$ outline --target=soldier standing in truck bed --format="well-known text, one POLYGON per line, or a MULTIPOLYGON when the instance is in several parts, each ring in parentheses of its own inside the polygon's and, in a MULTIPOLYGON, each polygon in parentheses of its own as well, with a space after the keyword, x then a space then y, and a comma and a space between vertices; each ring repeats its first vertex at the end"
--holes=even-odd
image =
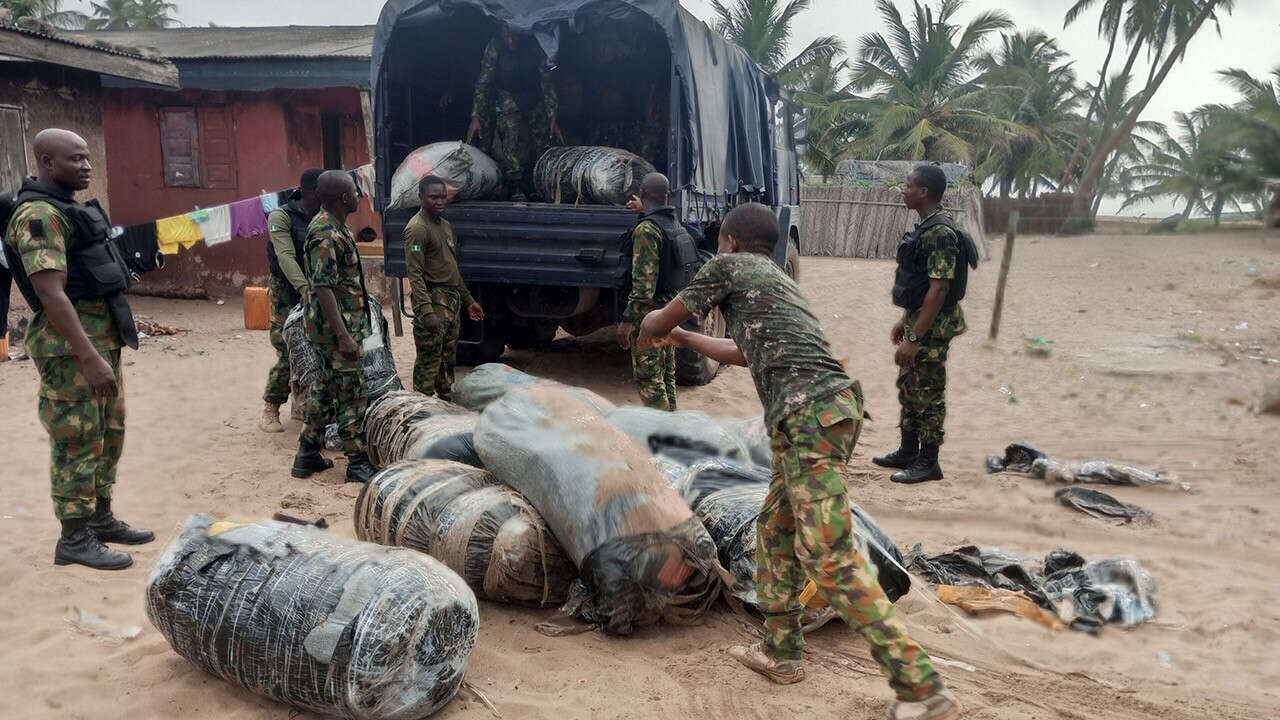
POLYGON ((476 136, 488 136, 489 148, 503 170, 509 198, 517 202, 527 200, 525 181, 538 157, 553 139, 563 144, 564 139, 557 120, 558 96, 547 58, 531 36, 517 34, 504 24, 499 34, 486 45, 475 90, 472 117, 465 141, 471 143, 476 136))

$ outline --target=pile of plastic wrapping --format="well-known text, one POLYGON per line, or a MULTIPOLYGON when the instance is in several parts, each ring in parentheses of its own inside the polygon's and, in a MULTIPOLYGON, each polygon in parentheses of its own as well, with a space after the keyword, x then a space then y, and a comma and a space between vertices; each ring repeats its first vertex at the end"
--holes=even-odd
POLYGON ((460 575, 477 594, 490 600, 539 607, 561 604, 577 571, 540 516, 518 492, 500 483, 484 469, 445 460, 405 460, 383 469, 362 491, 356 503, 354 522, 357 538, 382 544, 408 547, 431 555, 460 575))
MULTIPOLYGON (((287 317, 283 332, 291 366, 292 414, 295 419, 303 419, 318 382, 320 369, 319 360, 308 338, 304 325, 304 305, 299 305, 293 309, 287 317)), ((371 349, 365 349, 362 356, 362 391, 371 402, 391 391, 403 389, 387 340, 387 323, 379 303, 370 296, 369 305, 376 346, 371 349)))
POLYGON ((634 153, 617 148, 597 146, 550 147, 535 164, 533 177, 536 190, 545 202, 552 203, 616 205, 624 205, 639 193, 644 176, 655 171, 653 165, 634 153))
POLYGON ((478 467, 480 462, 475 450, 472 438, 478 415, 462 407, 440 399, 408 391, 395 391, 387 394, 372 402, 367 409, 365 419, 366 442, 370 459, 375 466, 382 467, 404 460, 419 459, 438 459, 455 461, 478 467))
POLYGON ((417 720, 441 708, 457 693, 477 637, 479 618, 475 596, 458 575, 427 554, 356 541, 314 528, 267 521, 215 521, 196 514, 157 560, 146 583, 146 615, 177 652, 208 673, 279 702, 324 714, 361 720, 417 720))
POLYGON ((615 404, 586 388, 565 385, 525 373, 502 363, 489 363, 475 367, 453 386, 453 400, 462 407, 479 412, 511 390, 536 385, 558 387, 576 396, 602 414, 606 414, 615 409, 615 404))

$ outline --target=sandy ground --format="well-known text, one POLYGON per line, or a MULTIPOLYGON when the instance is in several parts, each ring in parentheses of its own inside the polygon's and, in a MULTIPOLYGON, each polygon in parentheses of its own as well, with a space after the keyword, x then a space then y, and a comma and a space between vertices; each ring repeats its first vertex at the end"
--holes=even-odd
MULTIPOLYGON (((1023 238, 1018 241, 999 344, 985 344, 998 262, 973 275, 966 311, 974 330, 953 347, 945 482, 912 488, 893 486, 866 458, 895 445, 896 398, 888 332, 895 315, 887 299, 892 267, 888 262, 806 258, 801 280, 838 352, 864 384, 874 422, 864 434, 849 488, 900 544, 940 552, 970 542, 1039 556, 1062 546, 1091 557, 1135 555, 1159 580, 1160 619, 1132 631, 1108 628, 1099 637, 1058 632, 1005 615, 966 620, 918 592, 898 603, 915 635, 945 663, 940 667, 974 718, 1256 718, 1280 716, 1280 630, 1276 470, 1280 463, 1280 418, 1251 411, 1265 380, 1280 377, 1280 339, 1280 292, 1253 277, 1280 279, 1280 237, 1254 233, 1178 237, 1023 238), (1187 485, 1174 490, 1118 489, 1113 494, 1155 511, 1151 524, 1117 525, 1057 506, 1050 487, 1030 478, 984 475, 983 457, 1024 439, 1064 458, 1103 454, 1166 468, 1187 485), (1051 341, 1052 358, 1031 358, 1022 351, 1026 335, 1051 341)), ((50 565, 56 533, 47 492, 47 443, 35 415, 36 371, 30 361, 0 364, 0 437, 4 437, 0 513, 5 551, 0 563, 0 718, 293 718, 297 712, 208 677, 175 654, 145 618, 142 602, 146 574, 164 542, 140 548, 132 569, 111 574, 50 565), (114 645, 73 631, 65 620, 72 605, 142 629, 138 638, 114 645)), ((356 487, 294 480, 287 473, 298 424, 283 435, 263 435, 255 426, 264 376, 272 358, 265 333, 243 331, 240 305, 137 299, 136 312, 192 331, 128 354, 129 437, 117 492, 119 513, 169 539, 192 512, 322 515, 348 535, 356 487)), ((507 718, 793 717, 880 718, 892 700, 860 637, 836 622, 810 637, 808 682, 783 689, 739 668, 723 652, 728 644, 750 637, 749 626, 722 608, 697 627, 658 627, 626 640, 590 634, 562 639, 539 636, 533 625, 549 614, 482 603, 482 630, 468 675, 507 718)), ((625 356, 597 338, 559 341, 548 352, 510 352, 508 361, 522 369, 590 387, 619 402, 635 402, 625 356)), ((760 411, 746 371, 733 368, 708 387, 681 392, 681 406, 741 417, 760 411)), ((458 697, 439 718, 491 718, 480 702, 458 697)), ((410 377, 412 343, 400 337, 394 347, 403 378, 410 377)))

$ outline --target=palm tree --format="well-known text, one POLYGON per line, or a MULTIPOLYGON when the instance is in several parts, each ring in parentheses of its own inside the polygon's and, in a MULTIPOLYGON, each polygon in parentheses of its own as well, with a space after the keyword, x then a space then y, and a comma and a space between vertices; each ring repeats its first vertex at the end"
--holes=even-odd
POLYGON ((176 4, 159 0, 102 0, 102 2, 90 2, 94 15, 88 24, 89 29, 104 30, 114 30, 170 27, 179 23, 169 14, 177 9, 176 4))
MULTIPOLYGON (((1142 4, 1142 14, 1134 18, 1134 22, 1147 29, 1143 38, 1175 36, 1172 48, 1165 54, 1165 40, 1158 40, 1154 47, 1158 47, 1162 56, 1159 62, 1155 62, 1145 88, 1137 96, 1137 100, 1116 127, 1112 128, 1112 118, 1108 118, 1102 125, 1102 137, 1093 150, 1077 185, 1076 193, 1063 232, 1080 232, 1092 228, 1092 217, 1089 210, 1095 195, 1095 188, 1109 163, 1110 156, 1132 131, 1138 122, 1139 118, 1174 66, 1185 54, 1187 45, 1207 20, 1217 20, 1216 11, 1223 10, 1229 13, 1234 5, 1234 0, 1136 0, 1142 4), (1147 12, 1155 7, 1157 12, 1147 12)), ((1132 64, 1127 64, 1121 74, 1127 78, 1132 64)))
POLYGON ((56 28, 72 30, 83 28, 87 20, 87 16, 80 12, 61 9, 61 0, 0 0, 0 8, 6 9, 10 11, 12 19, 16 21, 23 18, 32 18, 56 28))
POLYGON ((1133 180, 1142 187, 1125 201, 1125 207, 1134 203, 1169 196, 1180 198, 1186 202, 1181 215, 1183 222, 1197 209, 1214 216, 1216 224, 1226 204, 1239 205, 1234 198, 1246 190, 1242 171, 1244 159, 1225 148, 1221 128, 1214 125, 1211 114, 1177 112, 1174 121, 1181 131, 1178 139, 1166 134, 1146 162, 1132 169, 1133 180))
POLYGON ((963 0, 941 0, 937 12, 915 1, 914 27, 909 28, 891 0, 877 0, 877 7, 889 30, 889 39, 879 32, 861 37, 857 63, 853 67, 853 90, 875 92, 870 98, 845 100, 848 111, 865 113, 871 120, 871 132, 858 140, 856 150, 874 155, 908 159, 971 161, 973 148, 997 140, 1005 133, 1022 131, 1016 124, 994 116, 985 110, 986 89, 974 74, 974 60, 984 38, 992 32, 1012 28, 1012 22, 1002 10, 981 13, 962 29, 950 21, 963 5, 963 0))
POLYGON ((1025 197, 1041 185, 1053 187, 1055 180, 1067 164, 1067 151, 1076 141, 1079 116, 1075 113, 1085 93, 1077 84, 1075 74, 1070 64, 1057 64, 1067 56, 1048 35, 1037 29, 1028 32, 1003 35, 1000 52, 983 54, 974 63, 983 72, 982 80, 990 89, 987 108, 995 115, 1018 124, 1025 132, 1010 133, 992 144, 986 151, 975 172, 979 178, 992 178, 1000 189, 1001 197, 1006 198, 1015 190, 1025 197))
POLYGON ((803 158, 809 170, 819 173, 824 182, 834 173, 855 136, 867 129, 854 121, 859 118, 850 117, 842 102, 853 97, 845 80, 849 67, 849 61, 829 52, 803 68, 795 88, 795 100, 809 111, 806 129, 806 150, 803 158))
POLYGON ((790 0, 784 4, 781 0, 734 0, 730 6, 721 0, 712 0, 711 4, 717 15, 716 29, 728 39, 743 48, 753 60, 763 68, 778 75, 789 86, 806 65, 825 56, 841 55, 845 52, 844 43, 834 36, 823 36, 815 39, 800 53, 787 61, 786 55, 795 18, 802 12, 810 8, 811 0, 790 0))
POLYGON ((1280 177, 1280 64, 1271 71, 1271 79, 1253 76, 1244 69, 1234 68, 1218 72, 1240 93, 1241 100, 1233 106, 1215 105, 1205 109, 1214 115, 1215 122, 1225 128, 1232 144, 1244 150, 1247 155, 1253 174, 1259 177, 1280 177))
POLYGON ((178 9, 176 3, 159 0, 136 0, 133 21, 133 28, 161 28, 170 27, 181 24, 170 14, 178 9))

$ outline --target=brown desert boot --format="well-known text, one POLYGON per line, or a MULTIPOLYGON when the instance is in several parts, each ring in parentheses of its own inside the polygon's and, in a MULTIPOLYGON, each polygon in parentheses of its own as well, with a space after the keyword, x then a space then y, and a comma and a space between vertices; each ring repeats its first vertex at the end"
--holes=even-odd
POLYGON ((922 701, 914 702, 898 701, 889 714, 889 720, 958 720, 961 715, 961 706, 955 697, 949 690, 943 689, 934 695, 922 701))
POLYGON ((769 657, 758 645, 739 645, 729 648, 728 654, 748 668, 762 675, 777 684, 793 684, 804 680, 804 672, 800 661, 782 660, 769 657))

